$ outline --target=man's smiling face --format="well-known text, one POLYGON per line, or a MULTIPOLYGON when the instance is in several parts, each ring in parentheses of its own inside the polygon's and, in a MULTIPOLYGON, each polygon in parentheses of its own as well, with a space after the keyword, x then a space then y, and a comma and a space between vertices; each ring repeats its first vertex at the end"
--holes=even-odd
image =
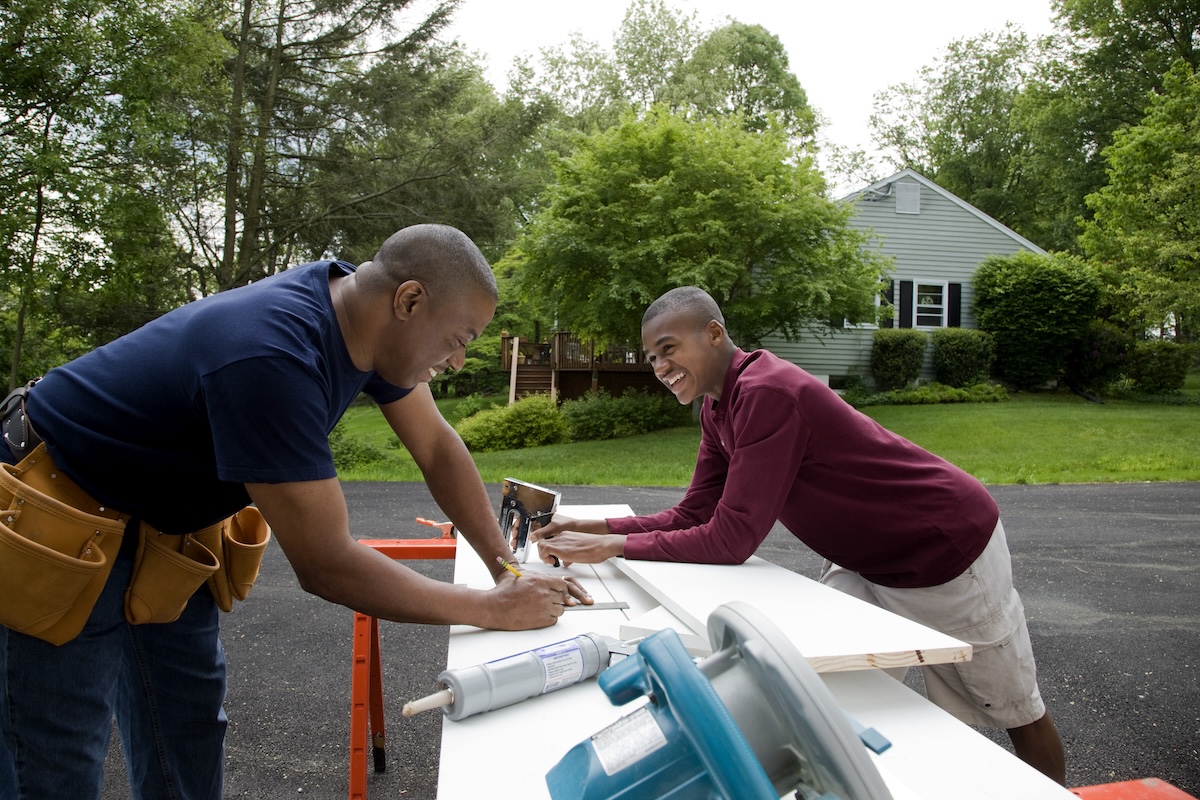
POLYGON ((715 321, 699 322, 695 317, 683 312, 666 312, 656 316, 642 327, 643 346, 656 375, 670 390, 682 405, 705 395, 719 398, 728 364, 726 351, 727 335, 723 327, 715 321))

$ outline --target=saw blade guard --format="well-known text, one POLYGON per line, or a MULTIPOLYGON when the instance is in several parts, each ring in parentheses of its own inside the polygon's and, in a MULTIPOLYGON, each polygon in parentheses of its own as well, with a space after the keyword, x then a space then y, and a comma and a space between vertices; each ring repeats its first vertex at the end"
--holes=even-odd
POLYGON ((714 653, 696 666, 673 630, 664 630, 645 639, 634 655, 612 666, 599 677, 600 686, 615 706, 646 696, 650 702, 574 747, 546 776, 553 800, 592 800, 662 798, 673 800, 774 800, 794 790, 802 800, 893 800, 846 716, 818 676, 791 643, 767 618, 748 604, 737 602, 718 607, 709 617, 708 630, 714 653))
POLYGON ((843 800, 892 800, 891 794, 849 719, 818 675, 788 638, 756 608, 737 600, 716 608, 708 618, 708 633, 714 654, 700 663, 698 669, 709 679, 758 757, 779 796, 796 789, 798 798, 825 798, 843 800))

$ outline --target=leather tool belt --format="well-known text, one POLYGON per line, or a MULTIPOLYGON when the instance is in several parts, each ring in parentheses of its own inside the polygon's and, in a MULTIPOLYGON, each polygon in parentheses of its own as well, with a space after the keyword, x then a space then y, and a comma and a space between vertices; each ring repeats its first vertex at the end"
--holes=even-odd
MULTIPOLYGON (((76 637, 83 628, 107 580, 130 520, 128 515, 103 506, 57 468, 41 442, 15 466, 0 462, 0 625, 60 645, 76 637)), ((139 541, 133 574, 125 595, 125 616, 133 624, 175 621, 191 596, 205 582, 222 610, 231 611, 234 599, 245 600, 256 578, 269 537, 269 528, 256 508, 248 507, 210 527, 184 535, 165 535, 143 522, 137 525, 139 541)))

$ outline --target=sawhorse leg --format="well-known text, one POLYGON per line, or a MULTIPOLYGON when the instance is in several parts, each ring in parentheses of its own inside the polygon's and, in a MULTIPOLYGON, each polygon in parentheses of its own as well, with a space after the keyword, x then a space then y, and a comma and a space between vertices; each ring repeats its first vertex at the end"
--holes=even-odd
POLYGON ((365 800, 366 796, 368 727, 370 731, 375 772, 383 772, 386 765, 379 628, 377 618, 356 612, 354 620, 351 689, 351 717, 349 794, 350 800, 365 800))
MULTIPOLYGON (((386 734, 383 703, 383 693, 379 623, 377 618, 355 611, 352 650, 349 800, 366 800, 368 730, 375 772, 384 772, 386 768, 386 734)), ((406 540, 361 540, 361 544, 377 550, 394 559, 453 559, 456 551, 453 526, 449 523, 436 523, 418 517, 418 522, 442 529, 443 535, 438 539, 406 540)))

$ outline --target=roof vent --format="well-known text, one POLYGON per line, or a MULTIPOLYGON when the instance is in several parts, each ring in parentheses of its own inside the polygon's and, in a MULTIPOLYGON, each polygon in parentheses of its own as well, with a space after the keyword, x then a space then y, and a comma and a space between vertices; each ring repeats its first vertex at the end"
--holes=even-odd
POLYGON ((896 183, 896 214, 920 214, 921 187, 918 183, 896 183))

